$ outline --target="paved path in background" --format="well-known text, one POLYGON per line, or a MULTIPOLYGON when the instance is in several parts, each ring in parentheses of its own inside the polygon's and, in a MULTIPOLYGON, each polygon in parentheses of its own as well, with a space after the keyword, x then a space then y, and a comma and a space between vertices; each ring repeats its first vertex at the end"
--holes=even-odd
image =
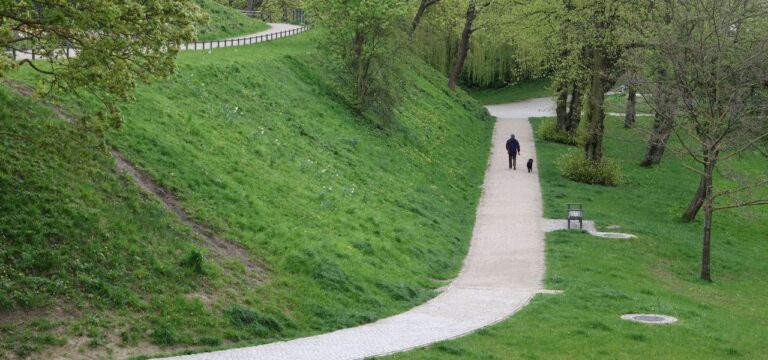
POLYGON ((302 25, 296 25, 284 23, 267 23, 270 27, 270 29, 259 32, 247 35, 239 36, 227 39, 232 40, 241 39, 260 36, 270 34, 277 34, 279 33, 302 28, 302 25))
MULTIPOLYGON (((295 35, 307 30, 304 26, 280 23, 267 23, 271 27, 267 30, 247 35, 218 40, 208 41, 199 41, 194 43, 186 44, 180 47, 181 50, 187 50, 191 51, 198 50, 206 50, 229 47, 249 45, 295 35)), ((27 52, 17 51, 15 56, 17 61, 26 60, 32 60, 32 54, 27 52)), ((76 57, 78 52, 77 49, 69 49, 68 57, 76 57)), ((66 53, 62 48, 60 56, 64 57, 66 53)), ((38 54, 35 59, 42 59, 38 54)))
POLYGON ((509 170, 505 142, 513 132, 521 143, 522 159, 536 158, 532 130, 527 117, 552 115, 554 104, 550 99, 537 99, 517 103, 489 107, 490 112, 498 118, 493 134, 492 147, 481 198, 476 214, 476 221, 469 251, 460 274, 440 295, 428 302, 398 315, 365 325, 310 337, 252 347, 174 357, 175 360, 306 359, 359 359, 403 351, 464 335, 507 318, 527 304, 534 295, 543 291, 542 282, 544 271, 544 232, 541 194, 537 172, 527 173, 524 164, 516 171, 509 170))
POLYGON ((267 30, 251 34, 234 37, 220 40, 206 41, 200 41, 195 43, 187 44, 181 47, 182 50, 206 50, 220 48, 249 45, 269 41, 276 39, 295 35, 306 30, 304 26, 281 23, 267 23, 271 27, 267 30))

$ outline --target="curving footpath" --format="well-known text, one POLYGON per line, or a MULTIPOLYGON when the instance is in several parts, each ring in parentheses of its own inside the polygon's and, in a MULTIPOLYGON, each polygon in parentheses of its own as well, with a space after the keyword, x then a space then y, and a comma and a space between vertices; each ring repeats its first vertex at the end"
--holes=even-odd
POLYGON ((270 27, 269 29, 256 33, 218 40, 194 42, 181 46, 180 50, 192 51, 199 50, 209 50, 214 49, 248 45, 271 41, 280 38, 292 36, 307 30, 308 28, 304 26, 282 23, 267 23, 270 27))
POLYGON ((547 292, 541 288, 544 271, 544 239, 541 192, 537 172, 530 174, 525 170, 524 159, 535 158, 533 134, 527 117, 552 115, 554 103, 549 99, 535 99, 517 103, 488 107, 489 111, 498 118, 494 129, 489 165, 486 173, 469 252, 460 274, 443 293, 430 301, 401 314, 372 323, 316 336, 258 346, 168 358, 178 360, 311 359, 359 359, 403 351, 458 337, 503 320, 522 308, 538 293, 547 292), (513 132, 521 143, 521 166, 516 172, 508 169, 505 142, 513 132))
MULTIPOLYGON (((205 41, 194 42, 180 46, 180 50, 186 51, 205 50, 238 46, 242 46, 265 42, 285 37, 293 36, 307 30, 307 26, 303 26, 281 23, 267 23, 271 28, 257 33, 219 40, 205 41)), ((16 61, 43 59, 40 55, 35 56, 29 51, 17 50, 9 54, 14 57, 16 61)), ((67 49, 59 49, 59 55, 61 58, 68 57, 76 57, 78 54, 78 50, 73 48, 67 49)))

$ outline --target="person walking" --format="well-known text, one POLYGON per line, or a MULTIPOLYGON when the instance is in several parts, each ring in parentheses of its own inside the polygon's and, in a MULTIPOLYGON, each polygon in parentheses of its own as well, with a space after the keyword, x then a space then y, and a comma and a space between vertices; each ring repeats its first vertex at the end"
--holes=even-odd
POLYGON ((516 158, 520 153, 520 144, 515 138, 513 133, 506 143, 506 149, 508 153, 509 157, 509 168, 516 170, 516 158))

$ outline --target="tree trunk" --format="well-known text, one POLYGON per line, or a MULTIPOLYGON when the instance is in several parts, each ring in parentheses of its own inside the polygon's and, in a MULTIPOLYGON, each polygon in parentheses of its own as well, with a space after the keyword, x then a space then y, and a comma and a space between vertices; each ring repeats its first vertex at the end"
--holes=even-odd
POLYGON ((421 0, 420 5, 414 18, 412 22, 411 27, 410 35, 412 35, 416 30, 419 24, 422 17, 427 9, 428 8, 441 0, 421 0))
POLYGON ((580 123, 581 117, 581 100, 582 94, 580 89, 580 85, 578 82, 574 82, 573 86, 572 84, 571 98, 568 111, 566 125, 566 132, 573 133, 577 129, 580 123))
POLYGON ((255 7, 255 1, 257 0, 247 0, 247 3, 246 10, 248 10, 249 12, 253 12, 255 7))
POLYGON ((673 128, 672 118, 668 115, 663 115, 657 113, 652 132, 649 139, 648 148, 644 160, 639 164, 644 167, 649 167, 660 163, 664 153, 673 128))
POLYGON ((634 126, 636 119, 636 88, 634 84, 630 84, 628 87, 628 95, 626 107, 625 121, 624 126, 626 128, 630 128, 634 126))
POLYGON ((460 42, 456 63, 450 75, 448 86, 450 90, 455 90, 457 79, 461 72, 469 49, 471 33, 473 32, 472 27, 476 14, 476 6, 474 1, 470 0, 466 15, 466 19, 460 42))
POLYGON ((659 164, 665 151, 668 140, 671 134, 672 127, 669 121, 663 118, 657 117, 654 123, 654 127, 649 142, 647 153, 640 165, 644 167, 650 167, 653 165, 659 164))
MULTIPOLYGON (((702 175, 697 191, 686 210, 682 216, 682 220, 689 223, 695 220, 696 215, 706 200, 707 193, 707 182, 704 175, 702 175)), ((705 158, 707 163, 711 163, 712 172, 716 164, 718 154, 716 151, 710 160, 709 152, 705 151, 705 158)))
POLYGON ((649 167, 653 165, 659 164, 662 158, 674 126, 674 121, 677 110, 677 102, 674 96, 670 93, 669 89, 665 84, 659 83, 655 89, 656 111, 653 129, 649 138, 647 151, 644 160, 639 164, 644 167, 649 167))
POLYGON ((706 181, 703 175, 700 180, 700 183, 696 193, 682 216, 682 221, 689 223, 693 221, 704 202, 706 194, 706 181))
POLYGON ((714 210, 713 205, 714 200, 713 195, 713 176, 715 159, 714 158, 710 160, 705 164, 704 174, 702 179, 704 183, 705 192, 704 201, 704 206, 705 214, 702 247, 701 270, 700 276, 702 280, 711 281, 710 260, 710 255, 711 231, 713 211, 714 210))
POLYGON ((588 122, 587 127, 587 137, 584 148, 586 158, 593 162, 600 162, 602 159, 602 147, 604 128, 604 120, 605 116, 604 107, 604 94, 606 81, 603 73, 606 66, 606 59, 601 49, 593 49, 590 51, 592 66, 590 77, 590 91, 587 103, 586 116, 588 122))
POLYGON ((569 92, 568 87, 558 84, 556 90, 558 94, 556 105, 556 127, 558 131, 566 132, 568 127, 568 114, 567 109, 569 92))

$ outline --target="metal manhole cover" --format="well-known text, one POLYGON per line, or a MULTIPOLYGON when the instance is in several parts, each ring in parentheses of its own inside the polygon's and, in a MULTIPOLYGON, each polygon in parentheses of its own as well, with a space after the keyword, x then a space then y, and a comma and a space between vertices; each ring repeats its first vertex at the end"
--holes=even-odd
POLYGON ((632 321, 648 324, 669 324, 677 322, 677 318, 671 316, 654 314, 627 314, 621 316, 622 319, 632 321))

